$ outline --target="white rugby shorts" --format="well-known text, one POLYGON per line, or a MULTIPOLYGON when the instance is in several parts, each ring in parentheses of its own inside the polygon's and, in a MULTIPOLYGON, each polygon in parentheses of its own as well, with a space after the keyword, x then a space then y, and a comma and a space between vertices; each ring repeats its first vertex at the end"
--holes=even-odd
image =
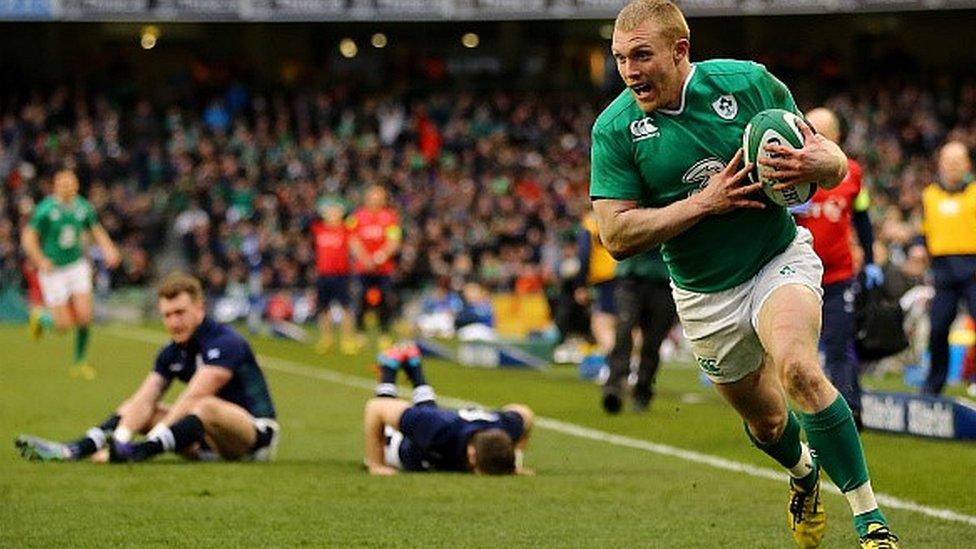
POLYGON ((399 431, 389 426, 384 426, 384 464, 398 470, 403 470, 403 465, 399 456, 399 450, 404 438, 403 434, 399 431))
POLYGON ((798 226, 795 238, 783 252, 774 257, 749 280, 735 287, 717 293, 701 293, 680 289, 672 284, 672 291, 684 334, 689 341, 699 367, 713 383, 723 384, 738 381, 761 366, 764 352, 757 333, 757 319, 763 304, 774 290, 784 285, 797 284, 810 288, 822 299, 823 292, 821 285, 824 266, 812 248, 813 237, 807 229, 798 226))
POLYGON ((83 258, 75 262, 62 266, 57 266, 47 273, 38 273, 39 282, 44 303, 48 307, 57 307, 66 305, 72 295, 92 294, 92 274, 91 267, 87 260, 83 258))

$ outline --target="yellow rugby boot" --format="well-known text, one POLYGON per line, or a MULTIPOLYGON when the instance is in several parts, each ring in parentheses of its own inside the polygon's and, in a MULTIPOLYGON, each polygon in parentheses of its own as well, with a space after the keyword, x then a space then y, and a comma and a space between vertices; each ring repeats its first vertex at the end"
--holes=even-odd
POLYGON ((808 493, 798 486, 792 478, 790 482, 790 498, 788 506, 788 519, 794 540, 799 548, 808 549, 819 547, 823 538, 826 528, 826 511, 820 496, 820 479, 818 478, 815 488, 808 493))
POLYGON ((340 352, 345 355, 355 355, 359 353, 363 350, 364 346, 363 342, 356 337, 351 337, 349 338, 344 338, 340 340, 340 352))
POLYGON ((85 361, 81 361, 74 364, 69 367, 69 375, 73 378, 81 378, 87 381, 93 381, 97 376, 96 370, 85 361))
POLYGON ((859 544, 862 549, 898 549, 898 537, 891 532, 887 526, 877 523, 873 523, 868 526, 868 533, 863 537, 859 539, 859 544))
POLYGON ((41 319, 42 313, 39 309, 35 309, 30 312, 28 322, 28 329, 31 339, 35 340, 40 340, 44 333, 44 327, 41 319))

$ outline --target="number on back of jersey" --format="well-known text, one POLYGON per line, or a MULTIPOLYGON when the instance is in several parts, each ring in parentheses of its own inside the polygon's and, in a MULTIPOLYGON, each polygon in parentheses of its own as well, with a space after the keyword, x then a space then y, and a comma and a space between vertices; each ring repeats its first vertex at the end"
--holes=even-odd
POLYGON ((486 422, 495 422, 499 420, 499 417, 497 413, 487 411, 475 408, 467 408, 458 410, 459 417, 468 422, 475 422, 479 421, 486 422))

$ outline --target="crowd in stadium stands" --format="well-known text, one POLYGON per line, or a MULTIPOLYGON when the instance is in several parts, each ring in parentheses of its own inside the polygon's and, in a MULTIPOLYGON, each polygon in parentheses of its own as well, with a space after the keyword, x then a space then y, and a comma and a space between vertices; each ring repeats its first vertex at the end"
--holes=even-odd
MULTIPOLYGON (((57 165, 73 165, 102 223, 121 248, 124 265, 113 274, 113 286, 142 285, 154 277, 154 260, 170 242, 177 242, 188 268, 203 276, 208 294, 218 295, 258 274, 265 289, 297 289, 315 286, 314 251, 306 227, 318 215, 315 205, 322 196, 341 198, 354 208, 368 183, 385 183, 401 216, 404 238, 399 260, 399 286, 414 289, 447 277, 455 288, 474 278, 490 290, 534 291, 556 282, 561 248, 588 207, 588 136, 600 99, 592 97, 585 101, 499 92, 476 96, 469 92, 437 93, 409 100, 395 95, 370 95, 356 101, 335 90, 265 97, 234 84, 199 110, 178 104, 153 105, 143 98, 124 108, 100 96, 80 95, 64 88, 4 106, 0 114, 0 267, 9 276, 22 270, 18 233, 57 165)), ((910 249, 916 234, 921 188, 935 177, 933 154, 948 136, 976 146, 976 82, 945 79, 927 87, 884 81, 832 97, 828 103, 847 123, 846 151, 861 162, 874 199, 872 212, 882 253, 918 272, 910 249)))

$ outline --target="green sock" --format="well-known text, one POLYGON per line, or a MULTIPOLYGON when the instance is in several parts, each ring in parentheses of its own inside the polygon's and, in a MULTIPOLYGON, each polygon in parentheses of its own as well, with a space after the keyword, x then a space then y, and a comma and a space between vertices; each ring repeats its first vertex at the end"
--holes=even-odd
POLYGON ((46 309, 43 309, 38 317, 39 323, 44 331, 50 331, 54 326, 54 321, 50 311, 46 309))
POLYGON ((858 533, 859 537, 864 537, 867 533, 868 525, 874 523, 887 524, 886 519, 879 509, 875 509, 861 514, 855 515, 853 519, 855 527, 858 533))
POLYGON ((822 411, 813 414, 799 413, 811 447, 816 451, 819 463, 855 509, 855 526, 862 537, 866 533, 867 524, 874 522, 886 524, 884 517, 878 509, 869 485, 869 475, 861 443, 850 408, 839 394, 835 401, 822 411), (858 505, 864 510, 857 510, 858 505))
POLYGON ((818 475, 816 468, 810 460, 809 455, 804 458, 813 468, 812 472, 802 477, 797 477, 794 469, 800 470, 801 460, 804 450, 800 440, 800 426, 795 415, 792 411, 788 411, 787 423, 781 436, 777 441, 767 444, 758 441, 749 430, 748 425, 745 425, 745 430, 752 443, 758 448, 770 456, 789 471, 795 482, 804 490, 810 492, 816 485, 818 475))
POLYGON ((74 355, 75 363, 83 362, 86 358, 89 338, 89 326, 79 326, 77 329, 75 343, 75 353, 74 355))

